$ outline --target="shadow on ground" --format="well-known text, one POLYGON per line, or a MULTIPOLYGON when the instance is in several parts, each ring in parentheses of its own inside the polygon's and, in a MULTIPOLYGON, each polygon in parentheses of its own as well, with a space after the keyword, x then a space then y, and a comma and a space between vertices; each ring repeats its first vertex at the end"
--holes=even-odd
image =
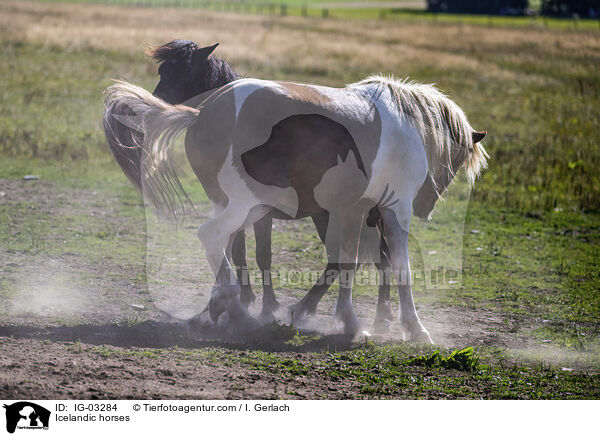
POLYGON ((178 347, 192 349, 211 347, 220 347, 232 350, 291 351, 306 352, 341 351, 349 349, 356 345, 352 336, 339 334, 318 335, 308 331, 298 331, 292 326, 277 324, 269 324, 254 332, 243 334, 234 334, 224 330, 218 326, 209 326, 205 324, 199 326, 186 322, 145 321, 131 326, 115 324, 88 324, 72 326, 26 326, 0 325, 0 336, 16 339, 26 339, 49 340, 55 342, 80 342, 93 345, 109 345, 121 347, 160 348, 178 347), (293 341, 294 338, 305 338, 310 335, 308 341, 293 341))

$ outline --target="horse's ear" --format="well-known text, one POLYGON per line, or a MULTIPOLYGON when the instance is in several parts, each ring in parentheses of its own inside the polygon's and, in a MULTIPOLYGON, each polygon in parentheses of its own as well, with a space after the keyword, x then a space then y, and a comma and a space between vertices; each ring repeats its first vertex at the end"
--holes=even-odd
POLYGON ((194 60, 205 60, 209 58, 209 57, 217 47, 219 43, 214 44, 214 45, 201 48, 194 50, 193 56, 194 60))
POLYGON ((487 135, 487 131, 479 132, 475 131, 472 133, 472 137, 473 143, 478 143, 483 140, 486 136, 487 135))

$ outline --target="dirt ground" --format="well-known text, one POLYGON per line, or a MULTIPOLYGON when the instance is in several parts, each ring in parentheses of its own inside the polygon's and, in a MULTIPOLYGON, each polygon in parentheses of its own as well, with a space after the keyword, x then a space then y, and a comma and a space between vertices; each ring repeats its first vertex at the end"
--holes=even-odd
MULTIPOLYGON (((131 276, 143 272, 143 262, 139 260, 129 265, 118 265, 109 259, 99 261, 56 249, 57 241, 68 241, 85 227, 85 222, 58 228, 51 223, 38 236, 42 248, 30 253, 4 248, 0 249, 0 268, 4 277, 3 310, 0 319, 0 396, 7 398, 202 398, 208 399, 265 398, 354 398, 357 388, 349 381, 329 381, 309 374, 290 378, 287 374, 268 372, 239 362, 248 350, 263 350, 301 361, 315 359, 313 352, 347 349, 364 340, 364 335, 353 339, 340 335, 332 321, 333 296, 321 302, 317 316, 298 326, 304 332, 317 332, 321 338, 304 346, 291 347, 281 342, 267 342, 264 337, 232 335, 201 317, 192 326, 189 322, 177 321, 152 306, 151 297, 140 292, 141 283, 132 284, 131 276), (62 272, 68 279, 27 291, 17 289, 24 278, 36 277, 37 283, 46 283, 62 272), (222 350, 219 358, 207 358, 206 352, 215 349, 222 350), (68 283, 75 271, 79 280, 68 283)), ((509 314, 458 307, 447 308, 436 305, 419 305, 419 314, 437 344, 453 348, 484 345, 508 349, 527 349, 534 345, 525 333, 529 326, 543 321, 509 314)), ((53 217, 88 217, 109 226, 119 225, 117 200, 111 192, 58 188, 54 182, 0 179, 0 206, 8 213, 23 209, 23 198, 27 203, 26 210, 53 217)), ((376 298, 355 298, 355 310, 368 330, 374 318, 376 298)), ((389 333, 370 337, 377 343, 398 341, 402 335, 394 324, 389 333)), ((284 309, 278 313, 283 323, 287 321, 286 307, 297 299, 279 288, 278 295, 284 309)), ((9 237, 18 238, 27 218, 20 217, 5 231, 12 232, 9 237)), ((258 313, 259 305, 255 303, 251 310, 258 313)), ((134 221, 143 218, 143 214, 129 219, 134 221)))
MULTIPOLYGON (((284 345, 257 341, 253 338, 216 338, 217 331, 192 332, 183 324, 148 321, 131 327, 115 325, 47 326, 10 326, 4 322, 0 329, 0 396, 5 398, 90 399, 174 398, 227 399, 329 398, 334 399, 355 398, 359 387, 350 381, 330 380, 308 374, 292 377, 287 374, 255 369, 238 361, 250 350, 262 350, 276 353, 281 357, 307 362, 315 358, 314 352, 349 349, 354 341, 342 335, 327 335, 315 343, 291 351, 284 345), (207 358, 203 351, 221 349, 225 355, 216 360, 207 358)), ((455 313, 457 323, 466 326, 454 333, 456 344, 490 343, 496 345, 502 340, 511 343, 517 342, 506 334, 492 335, 478 335, 471 333, 484 326, 495 325, 500 320, 481 314, 467 318, 469 322, 458 323, 461 314, 455 313)), ((423 317, 435 339, 441 325, 427 322, 427 313, 423 317)))

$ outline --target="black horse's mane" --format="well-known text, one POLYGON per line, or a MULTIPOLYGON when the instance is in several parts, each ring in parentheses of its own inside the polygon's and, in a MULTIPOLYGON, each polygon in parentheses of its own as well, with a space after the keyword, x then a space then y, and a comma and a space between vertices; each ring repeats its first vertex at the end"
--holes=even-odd
POLYGON ((159 63, 169 60, 178 59, 190 59, 193 52, 198 49, 197 43, 187 40, 174 40, 159 46, 151 46, 146 49, 146 54, 159 63))
MULTIPOLYGON (((193 53, 199 49, 196 43, 188 40, 175 40, 157 47, 150 47, 146 50, 146 54, 162 65, 163 63, 175 60, 184 61, 187 63, 191 63, 193 53)), ((209 76, 207 85, 211 88, 217 88, 237 79, 240 77, 225 60, 210 55, 207 60, 209 76)))
POLYGON ((208 60, 210 67, 209 72, 210 70, 210 88, 216 88, 224 85, 238 79, 240 77, 229 65, 225 60, 221 59, 211 56, 208 60))

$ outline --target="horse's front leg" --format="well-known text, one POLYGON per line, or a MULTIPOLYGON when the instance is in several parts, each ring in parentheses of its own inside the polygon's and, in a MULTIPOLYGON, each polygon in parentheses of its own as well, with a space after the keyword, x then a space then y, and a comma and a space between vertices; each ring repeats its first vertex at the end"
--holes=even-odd
POLYGON ((384 230, 389 246, 391 258, 390 260, 398 286, 400 309, 399 319, 403 330, 404 339, 417 342, 424 342, 433 343, 427 330, 422 324, 417 314, 412 294, 411 275, 408 251, 408 232, 411 213, 411 207, 409 203, 404 209, 399 201, 393 208, 384 208, 382 212, 384 230))
POLYGON ((356 263, 342 263, 340 266, 340 274, 339 278, 340 282, 339 296, 335 308, 335 319, 343 324, 344 333, 350 335, 356 335, 361 329, 361 324, 354 312, 352 304, 352 289, 355 271, 356 269, 356 263))
POLYGON ((330 217, 326 242, 329 261, 337 258, 340 268, 339 282, 340 286, 338 299, 335 309, 335 318, 343 324, 344 334, 355 335, 362 329, 361 324, 354 312, 352 304, 352 290, 355 271, 357 266, 358 250, 362 221, 362 215, 354 211, 343 210, 330 217))
POLYGON ((247 307, 254 302, 256 298, 252 290, 248 270, 246 256, 245 231, 242 229, 235 234, 232 246, 232 258, 233 262, 236 267, 237 277, 239 283, 241 287, 240 300, 245 307, 247 307))
POLYGON ((273 289, 271 272, 272 254, 271 246, 272 226, 272 219, 267 216, 254 223, 254 229, 256 241, 256 256, 257 264, 261 272, 263 284, 263 304, 260 317, 264 321, 271 321, 275 320, 273 312, 279 308, 279 304, 274 293, 273 289))

